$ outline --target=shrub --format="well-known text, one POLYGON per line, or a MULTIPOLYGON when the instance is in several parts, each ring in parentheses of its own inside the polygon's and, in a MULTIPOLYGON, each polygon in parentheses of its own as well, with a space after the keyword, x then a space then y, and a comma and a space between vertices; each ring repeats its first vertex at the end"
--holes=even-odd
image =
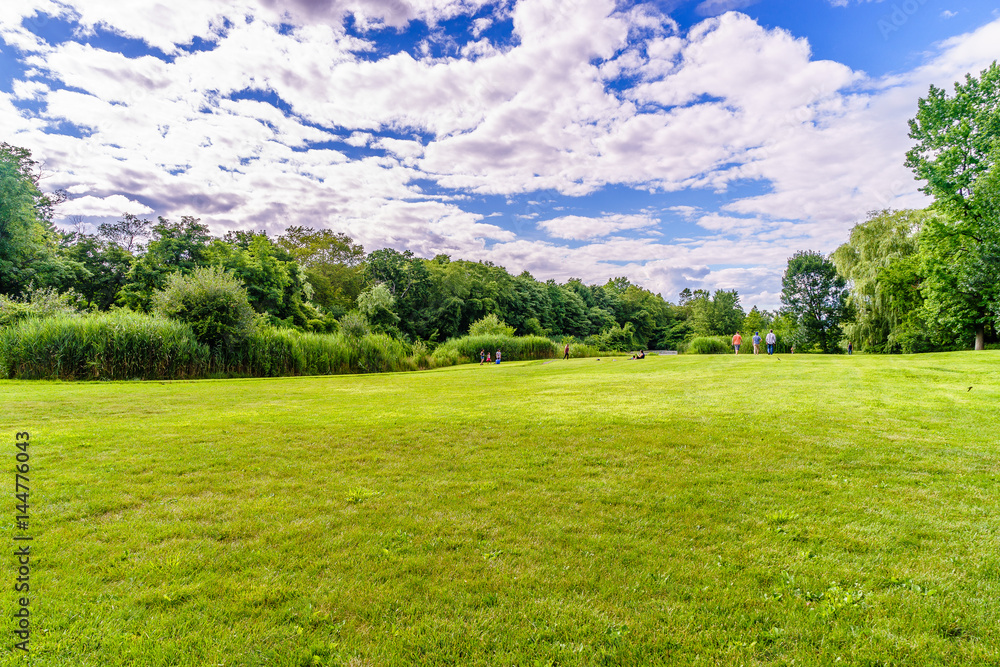
POLYGON ((72 289, 60 295, 54 288, 30 288, 22 301, 0 294, 0 327, 7 326, 26 319, 51 317, 59 315, 73 315, 79 313, 73 303, 79 297, 72 289))
POLYGON ((494 313, 490 313, 471 325, 469 331, 469 336, 495 336, 511 338, 515 336, 515 328, 509 326, 494 313))
MULTIPOLYGON (((432 356, 436 359, 446 359, 453 353, 457 354, 460 361, 479 361, 480 350, 485 350, 493 356, 498 348, 502 351, 502 359, 509 361, 556 358, 562 351, 552 340, 536 336, 515 337, 496 335, 483 335, 481 336, 469 336, 451 339, 437 348, 432 356)), ((451 365, 442 363, 437 365, 451 365)))
POLYGON ((570 357, 575 358, 598 357, 603 355, 603 351, 596 347, 584 344, 570 344, 570 357))
POLYGON ((213 348, 221 346, 234 347, 249 336, 254 329, 257 321, 257 316, 250 304, 247 292, 238 278, 217 267, 199 267, 186 276, 176 272, 169 277, 165 288, 152 296, 155 311, 168 317, 190 325, 199 341, 213 348))
POLYGON ((730 340, 724 337, 698 337, 691 340, 688 344, 686 349, 686 353, 691 354, 727 354, 733 352, 730 340))
POLYGON ((597 346, 604 350, 613 351, 625 352, 633 350, 637 348, 636 342, 634 338, 634 325, 629 321, 624 327, 616 324, 595 337, 597 346))
POLYGON ((209 355, 207 346, 200 344, 189 325, 159 317, 119 310, 85 316, 60 315, 44 319, 30 318, 0 330, 0 368, 5 377, 28 379, 52 378, 71 379, 169 379, 198 377, 203 374, 209 355))
POLYGON ((370 328, 367 320, 364 315, 357 311, 350 311, 339 319, 339 327, 341 332, 348 338, 360 338, 370 334, 370 328))

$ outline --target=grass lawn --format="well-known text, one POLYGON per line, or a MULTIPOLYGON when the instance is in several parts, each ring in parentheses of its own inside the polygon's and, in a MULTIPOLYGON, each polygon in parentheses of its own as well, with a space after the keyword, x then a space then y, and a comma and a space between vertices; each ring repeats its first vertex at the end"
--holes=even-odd
POLYGON ((2 522, 2 664, 22 664, 14 651, 14 432, 31 432, 31 660, 36 666, 207 665, 1000 665, 1000 351, 909 356, 652 357, 642 361, 590 359, 460 367, 418 373, 253 380, 126 383, 0 382, 8 518, 2 522))

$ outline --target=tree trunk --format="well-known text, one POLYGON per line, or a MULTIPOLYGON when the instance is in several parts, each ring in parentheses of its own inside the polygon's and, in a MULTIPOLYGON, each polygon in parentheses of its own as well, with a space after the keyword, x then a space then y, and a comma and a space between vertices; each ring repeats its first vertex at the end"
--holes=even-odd
POLYGON ((984 350, 985 329, 985 325, 981 323, 976 325, 976 329, 975 350, 984 350))

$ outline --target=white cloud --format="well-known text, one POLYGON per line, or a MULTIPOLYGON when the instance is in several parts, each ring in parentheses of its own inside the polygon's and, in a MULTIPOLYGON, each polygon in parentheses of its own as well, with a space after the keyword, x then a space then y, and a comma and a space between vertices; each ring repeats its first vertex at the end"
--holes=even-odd
POLYGON ((103 197, 97 197, 89 195, 68 200, 58 208, 58 214, 60 218, 70 218, 75 216, 92 217, 108 217, 119 216, 126 212, 135 215, 147 215, 155 212, 150 207, 119 194, 103 197))
POLYGON ((544 221, 538 223, 538 228, 546 231, 548 235, 554 238, 577 240, 590 239, 607 236, 619 231, 649 228, 658 225, 659 221, 648 214, 634 215, 612 214, 598 218, 581 216, 565 216, 544 221))
MULTIPOLYGON (((996 58, 1000 21, 939 45, 924 65, 910 72, 875 80, 836 62, 814 60, 808 42, 731 12, 702 22, 684 34, 650 6, 623 7, 612 0, 522 0, 510 7, 515 39, 502 46, 480 38, 500 15, 473 21, 474 40, 454 57, 425 60, 404 52, 375 58, 371 41, 346 35, 341 19, 353 13, 361 26, 400 26, 417 18, 433 25, 458 14, 472 15, 486 7, 480 0, 270 1, 260 6, 245 0, 177 0, 168 17, 155 2, 145 11, 110 0, 26 0, 0 5, 0 36, 25 53, 24 64, 32 69, 0 95, 0 121, 10 142, 31 147, 44 162, 51 186, 72 188, 80 215, 120 215, 122 202, 144 202, 159 215, 198 214, 218 231, 239 227, 279 230, 290 224, 328 226, 350 232, 370 248, 390 244, 430 256, 438 252, 493 261, 551 277, 581 276, 598 282, 625 273, 666 294, 688 285, 732 284, 748 294, 771 295, 785 258, 802 247, 831 251, 867 210, 889 206, 921 206, 925 201, 901 159, 908 146, 906 122, 931 83, 942 87, 996 58), (555 242, 529 242, 462 209, 461 195, 486 194, 509 196, 551 189, 566 195, 584 195, 617 183, 657 193, 695 189, 725 191, 736 181, 761 183, 763 194, 734 200, 720 213, 689 205, 668 207, 674 220, 695 221, 705 235, 672 242, 625 238, 670 228, 651 213, 551 217, 546 203, 521 213, 553 238, 586 242, 573 249, 555 242), (83 27, 143 39, 173 58, 131 57, 72 41, 53 46, 38 41, 23 21, 41 11, 77 20, 83 27), (458 193, 436 197, 415 184, 427 178, 458 193), (85 129, 82 139, 53 134, 65 121, 85 129), (190 54, 179 47, 198 36, 215 45, 190 54), (352 160, 338 142, 377 154, 352 160), (42 106, 38 115, 17 110, 26 99, 42 106), (247 91, 264 93, 276 103, 243 99, 247 91)), ((712 14, 735 5, 712 0, 712 14)))

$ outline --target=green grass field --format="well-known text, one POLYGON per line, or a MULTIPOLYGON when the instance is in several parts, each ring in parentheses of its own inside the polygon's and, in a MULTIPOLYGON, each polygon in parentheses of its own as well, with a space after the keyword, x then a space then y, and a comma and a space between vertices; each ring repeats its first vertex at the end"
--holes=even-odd
POLYGON ((31 658, 33 666, 190 665, 1000 665, 1000 351, 906 356, 653 357, 641 362, 590 359, 460 367, 418 373, 255 380, 127 383, 0 382, 8 517, 3 522, 1 664, 23 664, 14 644, 14 432, 31 432, 31 658))

